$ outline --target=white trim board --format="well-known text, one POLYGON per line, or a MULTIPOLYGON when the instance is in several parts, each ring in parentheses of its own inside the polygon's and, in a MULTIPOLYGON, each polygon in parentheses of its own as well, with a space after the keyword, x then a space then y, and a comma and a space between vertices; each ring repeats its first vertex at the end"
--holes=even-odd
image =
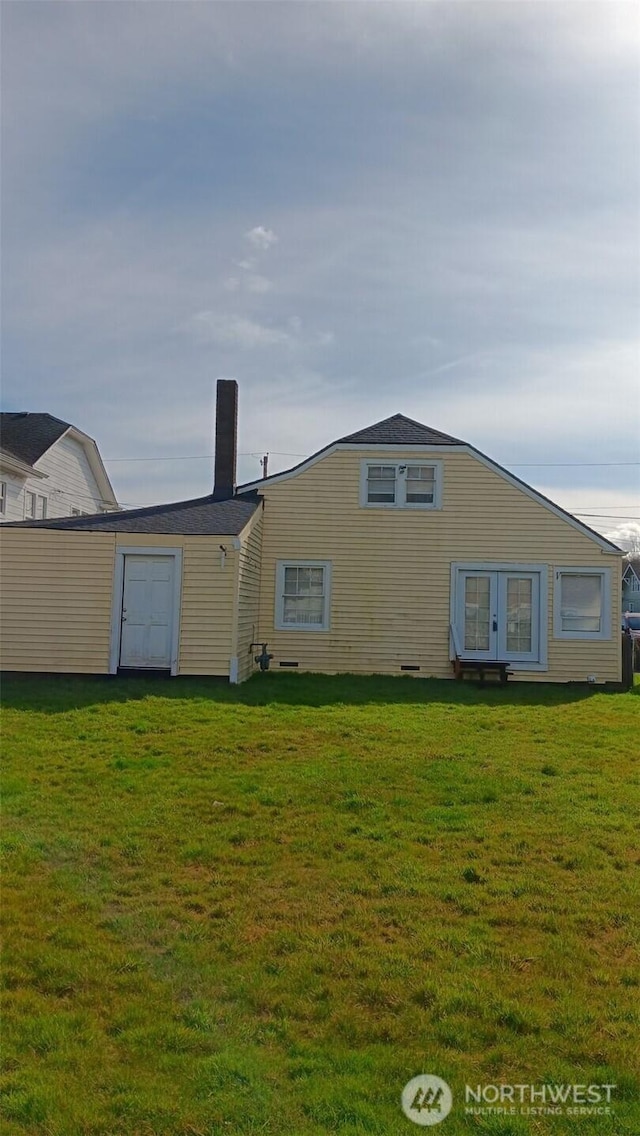
POLYGON ((172 629, 171 634, 171 661, 170 672, 172 676, 176 676, 178 671, 182 570, 182 548, 157 546, 146 547, 140 546, 118 546, 115 552, 111 620, 109 667, 109 674, 116 674, 119 666, 121 627, 125 556, 132 555, 160 557, 167 556, 174 558, 172 629))

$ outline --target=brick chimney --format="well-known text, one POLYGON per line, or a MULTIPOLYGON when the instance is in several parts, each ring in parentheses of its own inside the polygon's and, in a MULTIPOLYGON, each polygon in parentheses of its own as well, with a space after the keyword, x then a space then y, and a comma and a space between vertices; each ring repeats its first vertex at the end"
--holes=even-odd
POLYGON ((236 472, 238 384, 234 379, 218 379, 216 386, 215 458, 215 467, 213 496, 214 500, 224 500, 234 496, 236 472))

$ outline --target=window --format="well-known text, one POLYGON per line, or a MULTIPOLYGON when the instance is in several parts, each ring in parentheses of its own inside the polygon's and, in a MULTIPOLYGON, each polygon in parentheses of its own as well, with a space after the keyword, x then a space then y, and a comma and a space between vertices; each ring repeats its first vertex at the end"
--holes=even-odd
POLYGON ((585 568, 563 568, 555 572, 554 623, 555 638, 578 639, 610 638, 609 569, 600 570, 585 568))
POLYGON ((24 513, 25 519, 45 519, 47 516, 47 500, 46 496, 36 494, 25 490, 25 496, 24 513))
POLYGON ((276 578, 276 601, 275 624, 277 630, 289 630, 293 629, 313 631, 326 630, 329 625, 330 575, 330 561, 279 561, 277 565, 276 578))
POLYGON ((434 504, 436 474, 434 466, 407 466, 406 475, 406 504, 434 504))
POLYGON ((6 512, 7 484, 6 482, 0 480, 0 515, 4 515, 6 512))
POLYGON ((396 499, 396 466, 370 465, 367 472, 367 503, 381 503, 394 504, 396 499))
POLYGON ((376 464, 365 461, 362 465, 361 480, 361 505, 372 507, 421 508, 437 509, 441 507, 441 477, 442 463, 438 461, 425 464, 376 464))

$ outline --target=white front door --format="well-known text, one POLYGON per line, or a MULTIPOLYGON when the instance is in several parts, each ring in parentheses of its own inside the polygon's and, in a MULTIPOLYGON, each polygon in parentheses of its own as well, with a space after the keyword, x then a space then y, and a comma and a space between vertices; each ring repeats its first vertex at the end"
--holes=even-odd
POLYGON ((456 586, 456 628, 463 659, 537 662, 539 657, 540 611, 540 573, 504 569, 494 571, 472 570, 458 570, 456 586))
POLYGON ((169 668, 171 664, 175 560, 174 556, 134 555, 127 554, 124 559, 124 574, 119 666, 123 667, 144 668, 169 668))

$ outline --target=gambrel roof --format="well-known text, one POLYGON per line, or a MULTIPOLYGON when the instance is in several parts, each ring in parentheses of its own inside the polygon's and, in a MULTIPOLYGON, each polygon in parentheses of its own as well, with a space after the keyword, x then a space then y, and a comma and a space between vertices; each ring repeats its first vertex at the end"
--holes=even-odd
POLYGON ((82 446, 103 501, 117 506, 117 500, 95 440, 75 426, 48 413, 42 412, 0 412, 0 455, 4 455, 7 466, 12 467, 20 476, 45 477, 34 465, 63 437, 68 437, 82 446))
POLYGON ((425 449, 436 449, 440 447, 468 453, 516 487, 596 542, 603 550, 618 553, 623 550, 606 538, 467 442, 434 429, 398 413, 361 430, 337 439, 294 466, 264 479, 255 480, 238 487, 237 494, 260 491, 261 487, 283 481, 295 476, 336 450, 362 446, 370 449, 387 448, 408 449, 413 446, 425 449))
POLYGON ((4 450, 28 465, 32 465, 41 458, 51 446, 71 428, 71 424, 47 413, 15 412, 1 412, 0 417, 0 444, 4 450))

